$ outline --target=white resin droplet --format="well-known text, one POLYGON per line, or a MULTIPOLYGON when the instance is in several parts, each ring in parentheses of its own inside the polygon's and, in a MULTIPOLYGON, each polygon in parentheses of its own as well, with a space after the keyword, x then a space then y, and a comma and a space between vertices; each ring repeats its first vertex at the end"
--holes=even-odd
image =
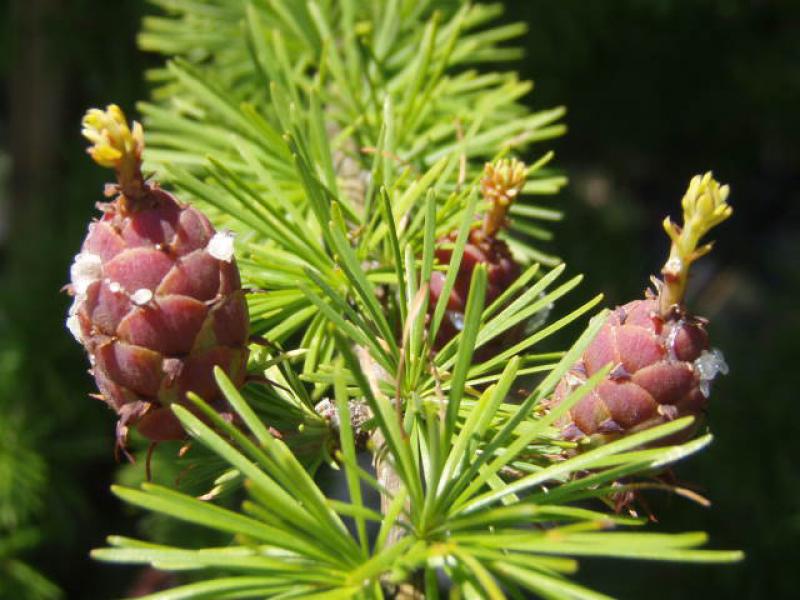
POLYGON ((112 293, 117 294, 122 292, 122 287, 120 283, 115 281, 113 281, 108 284, 109 289, 112 293))
MULTIPOLYGON (((551 312, 554 307, 554 303, 550 303, 535 313, 526 321, 524 330, 526 335, 530 335, 539 329, 548 321, 551 312)), ((537 296, 537 300, 543 298, 545 294, 542 292, 537 296)))
POLYGON ((571 391, 579 387, 585 383, 585 379, 580 377, 575 373, 571 371, 568 371, 565 376, 565 380, 571 391))
MULTIPOLYGON (((658 414, 664 417, 668 420, 675 420, 678 416, 678 409, 674 405, 660 404, 657 409, 658 414)), ((701 384, 701 391, 702 389, 702 382, 701 384)))
POLYGON ((91 284, 101 278, 102 274, 102 259, 97 255, 92 253, 82 252, 75 256, 74 261, 70 269, 70 275, 73 291, 77 295, 83 295, 91 284))
POLYGON ((679 274, 683 266, 682 262, 678 257, 673 257, 668 260, 665 265, 663 269, 665 273, 674 274, 679 274))
POLYGON ((225 262, 231 262, 234 255, 234 234, 229 231, 221 231, 214 234, 208 243, 207 250, 212 257, 225 262))
POLYGON ((459 331, 463 331, 464 327, 464 314, 460 312, 454 311, 447 311, 447 315, 455 329, 459 331))
POLYGON ((153 293, 151 290, 144 288, 140 288, 133 293, 130 298, 133 303, 139 306, 147 305, 153 298, 153 293))
POLYGON ((69 309, 68 313, 69 317, 75 315, 79 309, 85 298, 85 295, 77 295, 73 297, 73 301, 69 309))
POLYGON ((711 351, 703 351, 701 355, 694 361, 693 366, 700 379, 699 386, 701 391, 705 397, 710 397, 710 384, 716 377, 719 374, 727 375, 729 372, 729 368, 721 351, 716 348, 712 348, 711 351))
POLYGON ((82 333, 80 323, 77 315, 71 314, 66 320, 66 326, 67 328, 78 342, 82 343, 82 333))

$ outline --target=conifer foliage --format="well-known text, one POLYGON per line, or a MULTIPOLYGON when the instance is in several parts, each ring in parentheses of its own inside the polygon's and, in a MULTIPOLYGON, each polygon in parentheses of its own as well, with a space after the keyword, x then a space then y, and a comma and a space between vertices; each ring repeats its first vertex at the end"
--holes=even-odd
POLYGON ((532 85, 490 65, 519 57, 509 41, 525 30, 520 24, 495 25, 501 6, 425 0, 155 0, 162 14, 144 20, 141 48, 166 55, 165 67, 152 71, 153 100, 139 104, 145 131, 144 172, 208 215, 218 230, 232 230, 250 317, 249 385, 216 367, 214 376, 232 419, 193 392, 169 407, 191 438, 224 465, 206 482, 213 492, 198 498, 175 488, 153 485, 113 488, 118 497, 141 508, 228 534, 228 545, 198 549, 115 536, 93 556, 106 561, 143 564, 184 574, 183 585, 150 598, 292 598, 487 597, 604 598, 573 580, 578 558, 603 556, 649 560, 730 562, 740 553, 702 549, 703 533, 666 534, 642 531, 648 519, 614 509, 619 494, 710 443, 710 433, 677 445, 675 434, 692 427, 693 417, 677 418, 592 447, 563 438, 560 424, 614 367, 604 364, 550 405, 547 400, 605 323, 605 313, 595 317, 568 352, 543 352, 541 342, 598 307, 600 297, 577 303, 564 298, 581 282, 542 245, 551 238, 546 224, 562 216, 549 204, 565 180, 549 167, 553 154, 539 150, 539 143, 564 133, 560 108, 531 113, 520 101, 532 85), (314 481, 321 464, 342 474, 348 499, 335 499, 314 481), (243 484, 244 501, 236 510, 214 503, 218 491, 243 484), (487 185, 484 170, 509 185, 487 185), (374 470, 358 459, 371 452, 374 470), (368 500, 371 491, 381 495, 380 506, 368 500))

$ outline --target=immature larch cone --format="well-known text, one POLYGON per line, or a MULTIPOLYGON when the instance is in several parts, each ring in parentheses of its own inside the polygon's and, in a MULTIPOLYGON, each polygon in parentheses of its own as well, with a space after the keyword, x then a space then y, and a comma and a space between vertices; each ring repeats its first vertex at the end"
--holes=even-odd
MULTIPOLYGON (((487 286, 485 300, 487 306, 497 298, 519 275, 520 270, 505 242, 496 238, 484 236, 480 229, 474 229, 470 232, 464 251, 455 282, 448 299, 447 310, 440 326, 434 348, 439 349, 461 330, 473 271, 477 264, 485 264, 487 268, 487 286)), ((452 254, 452 244, 455 240, 456 235, 452 234, 438 241, 435 256, 440 264, 449 264, 452 254)), ((445 275, 438 270, 431 274, 430 289, 430 312, 433 312, 445 282, 445 275)))
MULTIPOLYGON (((505 217, 509 207, 521 190, 525 180, 525 164, 515 159, 486 163, 481 185, 482 195, 490 203, 482 224, 472 229, 469 233, 453 288, 448 299, 447 309, 432 347, 439 350, 461 330, 473 272, 477 264, 485 264, 487 269, 487 286, 485 300, 486 307, 501 295, 519 276, 520 269, 507 244, 495 236, 505 225, 505 217)), ((436 241, 435 257, 440 265, 448 265, 452 256, 452 248, 457 236, 456 231, 436 241)), ((447 277, 442 271, 435 271, 431 274, 429 312, 433 313, 447 277)))
POLYGON ((573 438, 598 434, 611 436, 638 431, 685 415, 701 416, 707 405, 710 382, 716 374, 727 370, 719 352, 709 350, 704 320, 678 313, 664 318, 659 314, 657 298, 653 297, 631 302, 612 311, 605 324, 582 357, 559 383, 552 399, 557 404, 588 378, 609 363, 614 365, 610 375, 570 410, 571 426, 564 433, 573 438))
POLYGON ((223 412, 226 407, 213 378, 213 368, 218 365, 238 387, 243 384, 246 372, 249 317, 234 256, 232 234, 216 231, 204 215, 141 177, 142 128, 136 122, 130 130, 121 109, 111 104, 106 111, 91 110, 84 116, 83 133, 94 145, 88 151, 98 164, 116 169, 119 184, 107 188, 107 195, 117 195, 113 201, 97 205, 104 215, 90 224, 88 234, 71 268, 71 282, 66 289, 75 297, 66 324, 75 337, 86 348, 101 398, 118 413, 117 440, 123 446, 130 426, 152 441, 184 438, 185 434, 169 408, 172 403, 185 403, 187 392, 192 391, 223 412))
MULTIPOLYGON (((557 386, 549 404, 556 406, 589 377, 607 365, 613 365, 610 374, 573 407, 562 424, 564 437, 571 439, 589 437, 608 439, 635 432, 684 416, 701 417, 707 407, 711 382, 718 373, 727 373, 727 366, 719 350, 710 349, 704 319, 690 315, 682 303, 690 264, 711 249, 710 243, 697 248, 700 238, 712 227, 730 216, 732 209, 726 202, 728 187, 720 185, 708 174, 694 178, 683 200, 684 224, 683 229, 667 219, 664 226, 672 241, 670 257, 662 271, 663 281, 655 280, 656 290, 643 299, 634 301, 615 309, 581 358, 557 386)), ((694 433, 689 429, 672 440, 686 439, 694 433)))

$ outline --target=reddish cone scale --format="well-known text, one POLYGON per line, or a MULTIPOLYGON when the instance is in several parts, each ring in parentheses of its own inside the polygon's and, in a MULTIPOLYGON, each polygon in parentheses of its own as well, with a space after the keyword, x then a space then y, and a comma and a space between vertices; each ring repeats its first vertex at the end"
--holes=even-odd
MULTIPOLYGON (((104 214, 100 220, 93 222, 72 267, 70 285, 66 288, 75 297, 66 325, 87 350, 101 398, 119 414, 118 439, 123 444, 130 425, 152 441, 184 438, 185 434, 169 408, 171 403, 184 403, 190 390, 224 411, 224 404, 213 378, 214 365, 223 369, 237 387, 243 384, 246 373, 248 326, 248 313, 233 252, 232 234, 216 232, 206 217, 195 208, 179 203, 172 195, 147 182, 124 180, 119 167, 120 186, 113 186, 110 191, 119 193, 113 202, 99 205, 104 214)), ((110 111, 99 116, 118 120, 125 117, 110 111)), ((137 171, 141 143, 136 150, 137 171)), ((130 135, 126 123, 121 135, 130 135)))

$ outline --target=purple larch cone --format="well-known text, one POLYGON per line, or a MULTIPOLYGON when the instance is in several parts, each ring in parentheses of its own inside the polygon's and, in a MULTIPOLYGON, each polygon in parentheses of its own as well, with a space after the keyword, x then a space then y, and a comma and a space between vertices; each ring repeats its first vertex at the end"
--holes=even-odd
MULTIPOLYGON (((598 435, 614 437, 637 431, 688 415, 699 417, 704 413, 708 400, 710 382, 717 372, 725 372, 727 368, 718 351, 710 351, 704 320, 676 312, 666 318, 661 316, 657 297, 653 297, 631 302, 613 311, 582 357, 559 383, 550 401, 551 406, 557 405, 588 378, 608 364, 613 365, 610 374, 570 410, 567 418, 561 423, 566 437, 575 438, 598 435)), ((690 431, 683 434, 683 438, 692 435, 690 431)))
POLYGON ((101 397, 119 414, 118 434, 122 443, 130 426, 152 441, 179 439, 186 435, 168 407, 173 403, 185 403, 187 392, 192 391, 223 412, 226 407, 213 378, 213 368, 218 365, 238 387, 244 383, 248 354, 247 341, 249 321, 230 234, 216 231, 199 210, 182 204, 166 192, 147 183, 144 194, 133 203, 120 194, 115 201, 102 205, 103 217, 93 223, 71 270, 72 282, 67 288, 75 298, 67 323, 74 336, 86 347, 101 397))
MULTIPOLYGON (((479 229, 472 229, 466 243, 456 279, 448 300, 446 313, 433 344, 434 349, 439 350, 460 331, 475 265, 484 264, 487 269, 487 286, 485 300, 486 307, 499 297, 519 276, 520 269, 505 242, 492 236, 487 236, 479 229)), ((442 271, 435 271, 431 274, 429 312, 432 316, 442 291, 446 277, 442 271)), ((439 264, 448 265, 452 256, 452 245, 457 237, 455 233, 438 240, 435 256, 439 264)), ((492 355, 501 349, 502 340, 495 340, 482 349, 482 355, 492 355)))

